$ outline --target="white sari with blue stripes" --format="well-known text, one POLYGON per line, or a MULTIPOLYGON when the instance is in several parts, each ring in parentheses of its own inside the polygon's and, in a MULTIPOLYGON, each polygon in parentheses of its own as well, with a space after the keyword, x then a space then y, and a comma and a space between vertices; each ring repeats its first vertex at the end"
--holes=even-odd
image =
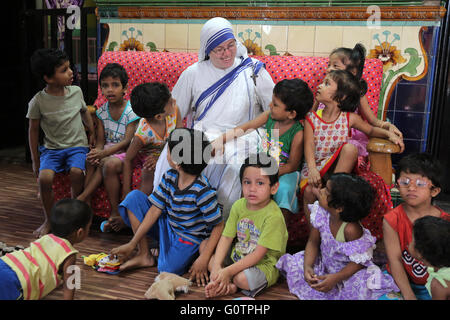
MULTIPOLYGON (((200 48, 199 61, 186 69, 181 75, 172 91, 172 95, 176 100, 182 117, 187 116, 188 126, 205 132, 209 140, 212 141, 227 130, 240 125, 252 119, 263 111, 268 109, 272 96, 274 84, 269 74, 256 59, 248 58, 245 47, 237 41, 237 53, 234 64, 230 68, 224 69, 216 68, 210 60, 204 60, 204 52, 200 48), (252 78, 255 68, 260 68, 256 78, 252 78)), ((256 152, 259 139, 256 131, 240 138, 235 142, 229 142, 225 147, 224 158, 214 159, 203 172, 217 192, 219 202, 223 207, 224 220, 227 218, 232 204, 241 197, 241 185, 239 179, 239 170, 241 165, 250 152, 256 152)), ((166 151, 163 151, 157 164, 155 174, 154 187, 158 185, 163 173, 170 168, 166 159, 166 151)))

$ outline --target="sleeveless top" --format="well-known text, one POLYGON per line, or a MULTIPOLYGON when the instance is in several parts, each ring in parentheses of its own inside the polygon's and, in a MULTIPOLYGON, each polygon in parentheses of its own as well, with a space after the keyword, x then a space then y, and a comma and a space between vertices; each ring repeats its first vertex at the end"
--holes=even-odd
POLYGON ((112 118, 109 112, 109 102, 107 102, 96 111, 97 116, 103 123, 105 134, 105 143, 107 144, 112 143, 117 144, 125 138, 126 128, 128 124, 132 122, 140 119, 132 110, 130 102, 128 101, 122 113, 121 117, 117 121, 112 118))
POLYGON ((344 230, 346 226, 349 223, 345 222, 342 222, 342 223, 337 233, 336 234, 336 240, 340 242, 345 242, 344 230))
MULTIPOLYGON (((397 233, 399 238, 402 258, 402 263, 410 281, 418 285, 425 285, 428 277, 427 267, 420 261, 414 258, 409 252, 409 245, 412 240, 412 235, 413 225, 407 215, 403 208, 403 204, 401 204, 384 215, 384 218, 397 233)), ((446 213, 437 207, 441 212, 441 218, 445 219, 450 221, 450 215, 446 213)), ((388 271, 391 273, 390 267, 388 262, 387 267, 388 271)))
POLYGON ((274 126, 276 122, 270 115, 266 124, 266 135, 263 136, 261 146, 263 151, 267 153, 271 156, 277 161, 278 165, 286 164, 289 158, 290 151, 292 142, 294 137, 297 132, 303 130, 303 127, 301 123, 297 121, 281 136, 276 135, 274 136, 272 135, 274 126))
POLYGON ((35 300, 43 298, 58 286, 62 280, 62 276, 59 269, 63 262, 70 256, 79 252, 71 246, 71 243, 67 240, 56 236, 52 234, 48 234, 31 243, 29 247, 23 250, 12 252, 1 258, 16 274, 21 284, 25 300, 35 300))
POLYGON ((429 267, 428 266, 427 271, 429 274, 426 285, 425 285, 431 297, 431 283, 433 279, 436 279, 444 288, 448 288, 446 281, 450 281, 450 267, 448 267, 440 268, 437 272, 436 270, 435 272, 433 267, 429 267))
POLYGON ((178 108, 176 108, 174 113, 166 116, 166 131, 164 136, 161 138, 151 126, 145 118, 141 118, 135 133, 135 136, 141 140, 144 146, 139 152, 143 155, 147 155, 151 154, 158 155, 160 154, 170 134, 176 127, 177 123, 176 123, 178 111, 178 108))
MULTIPOLYGON (((306 117, 306 119, 310 124, 313 130, 313 136, 315 147, 315 160, 316 166, 322 177, 325 174, 337 158, 342 148, 347 142, 351 136, 351 129, 349 123, 349 112, 341 112, 335 121, 331 122, 325 122, 322 118, 323 109, 316 112, 309 112, 306 117)), ((300 185, 302 189, 306 186, 309 171, 306 163, 304 163, 301 173, 302 180, 300 185)))

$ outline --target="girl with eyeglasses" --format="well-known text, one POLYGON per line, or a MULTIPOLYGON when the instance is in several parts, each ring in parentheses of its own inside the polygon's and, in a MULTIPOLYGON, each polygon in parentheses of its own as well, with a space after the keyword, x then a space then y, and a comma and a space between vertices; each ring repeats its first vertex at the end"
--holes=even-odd
POLYGON ((418 219, 427 216, 440 217, 450 221, 450 215, 432 203, 434 198, 441 192, 441 183, 442 169, 439 163, 426 153, 409 154, 400 160, 397 168, 398 176, 397 183, 401 197, 404 202, 386 214, 383 223, 383 235, 388 261, 387 270, 393 277, 400 290, 404 300, 427 300, 431 298, 425 286, 429 275, 425 264, 412 256, 409 250, 409 246, 412 240, 413 223, 418 219))

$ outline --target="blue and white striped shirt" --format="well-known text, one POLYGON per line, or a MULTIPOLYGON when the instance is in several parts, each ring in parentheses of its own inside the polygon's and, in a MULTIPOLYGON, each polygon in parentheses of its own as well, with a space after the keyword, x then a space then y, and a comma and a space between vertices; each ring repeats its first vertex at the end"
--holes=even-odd
POLYGON ((178 189, 178 172, 173 169, 169 169, 163 176, 160 184, 149 197, 150 202, 157 207, 168 214, 168 220, 175 233, 179 234, 195 242, 199 242, 209 236, 214 226, 222 221, 222 214, 221 209, 217 201, 216 190, 211 187, 206 177, 200 174, 191 185, 183 190, 178 189))

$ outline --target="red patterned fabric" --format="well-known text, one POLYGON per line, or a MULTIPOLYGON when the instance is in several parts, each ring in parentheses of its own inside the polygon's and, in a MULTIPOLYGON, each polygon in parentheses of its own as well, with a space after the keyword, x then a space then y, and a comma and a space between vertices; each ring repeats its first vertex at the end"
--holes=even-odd
MULTIPOLYGON (((118 63, 122 65, 127 72, 129 78, 128 85, 128 89, 124 99, 129 100, 129 96, 133 88, 139 84, 156 81, 164 83, 172 90, 180 75, 187 67, 198 61, 198 55, 193 53, 151 52, 127 51, 114 51, 103 53, 98 62, 98 76, 102 69, 109 63, 118 63)), ((97 108, 106 102, 106 98, 102 95, 100 86, 98 86, 98 93, 97 98, 94 104, 97 108)))
MULTIPOLYGON (((107 196, 106 191, 102 183, 93 194, 91 200, 91 207, 95 215, 105 218, 109 218, 111 211, 111 206, 107 196)), ((69 175, 64 173, 56 173, 53 184, 54 200, 55 202, 64 198, 71 198, 70 182, 69 175)), ((132 190, 140 188, 141 174, 141 167, 137 167, 133 169, 132 182, 132 190)), ((122 176, 119 177, 122 179, 122 176)))
MULTIPOLYGON (((171 91, 181 73, 190 65, 198 61, 197 53, 155 52, 113 51, 103 53, 98 62, 98 75, 106 64, 114 62, 118 63, 124 66, 129 77, 128 89, 125 98, 129 100, 129 95, 134 87, 139 84, 154 81, 159 81, 167 84, 171 91)), ((257 59, 264 63, 275 84, 283 79, 300 78, 308 83, 315 96, 318 86, 323 80, 328 64, 328 58, 322 57, 296 56, 253 56, 257 59)), ((377 59, 366 59, 363 77, 368 85, 368 90, 366 94, 370 106, 376 115, 378 107, 382 76, 383 75, 382 62, 377 59)), ((98 107, 104 104, 106 101, 105 97, 101 94, 101 90, 98 86, 98 94, 94 105, 98 107)))
POLYGON ((354 170, 354 173, 366 180, 376 192, 370 213, 361 221, 364 227, 370 230, 372 235, 376 237, 379 241, 383 235, 382 230, 383 216, 393 208, 393 205, 390 193, 390 189, 379 175, 369 170, 368 160, 360 157, 359 157, 357 165, 354 170))
MULTIPOLYGON (((129 95, 135 86, 142 83, 157 81, 165 83, 172 89, 181 73, 190 65, 196 62, 198 58, 196 53, 148 52, 124 51, 104 52, 98 62, 98 75, 106 64, 114 62, 123 65, 129 75, 128 89, 125 98, 129 100, 129 95)), ((254 56, 265 64, 266 68, 275 83, 285 79, 300 78, 307 82, 314 94, 324 77, 328 62, 328 58, 303 56, 254 56)), ((355 172, 369 182, 377 192, 376 200, 370 213, 362 222, 379 240, 382 236, 381 228, 383 215, 393 207, 388 187, 379 176, 369 170, 367 159, 360 158, 355 172)), ((363 77, 367 82, 368 88, 366 96, 373 113, 377 113, 383 70, 381 61, 377 59, 366 59, 363 77)), ((301 211, 298 215, 292 215, 288 223, 289 245, 294 246, 304 246, 308 237, 309 231, 304 215, 301 211)), ((96 215, 107 218, 110 214, 110 206, 103 185, 93 195, 91 205, 96 215)), ((57 173, 54 184, 55 200, 70 196, 70 183, 67 175, 57 173)), ((133 175, 132 188, 137 189, 140 184, 141 168, 135 168, 133 175)), ((94 103, 96 107, 103 105, 106 101, 99 86, 97 99, 94 103)), ((302 211, 302 199, 299 199, 302 211)))
MULTIPOLYGON (((300 78, 308 83, 315 96, 319 84, 322 83, 328 64, 328 58, 322 57, 298 56, 255 56, 255 58, 266 64, 266 68, 275 83, 285 79, 300 78)), ((372 111, 376 114, 378 109, 379 98, 381 87, 381 82, 383 74, 382 62, 377 59, 366 59, 363 74, 363 79, 367 81, 368 89, 366 95, 372 111)))

